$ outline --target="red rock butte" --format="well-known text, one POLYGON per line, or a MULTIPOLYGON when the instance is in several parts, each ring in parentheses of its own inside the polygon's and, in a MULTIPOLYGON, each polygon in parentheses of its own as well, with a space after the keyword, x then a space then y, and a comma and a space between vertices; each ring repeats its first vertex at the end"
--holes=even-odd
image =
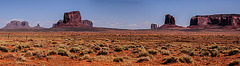
POLYGON ((175 23, 175 19, 172 15, 168 14, 166 15, 165 16, 165 21, 164 25, 163 25, 159 27, 158 28, 157 24, 151 24, 151 29, 169 29, 170 27, 170 29, 174 28, 175 29, 180 28, 184 28, 184 27, 176 25, 175 23))
POLYGON ((53 24, 53 27, 52 28, 69 27, 93 27, 93 23, 92 22, 88 20, 83 20, 82 22, 81 17, 81 15, 79 11, 71 11, 73 12, 68 12, 64 13, 64 19, 63 20, 59 20, 57 23, 53 24))

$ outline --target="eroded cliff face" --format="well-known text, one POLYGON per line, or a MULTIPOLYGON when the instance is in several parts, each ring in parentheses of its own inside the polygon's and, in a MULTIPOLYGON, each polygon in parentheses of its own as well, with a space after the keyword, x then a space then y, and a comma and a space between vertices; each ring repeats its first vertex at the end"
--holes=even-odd
POLYGON ((180 28, 184 28, 184 27, 176 25, 175 23, 175 19, 172 15, 168 14, 166 15, 165 16, 165 21, 164 25, 163 25, 158 28, 166 29, 170 29, 174 28, 175 29, 180 28))
POLYGON ((165 16, 165 24, 168 24, 175 25, 175 19, 172 15, 168 14, 166 15, 165 16))
POLYGON ((219 14, 217 15, 206 15, 202 16, 198 15, 194 17, 192 17, 190 21, 190 25, 189 28, 198 28, 211 29, 215 29, 226 28, 231 29, 238 28, 240 24, 240 14, 219 14))
POLYGON ((82 21, 81 19, 81 15, 79 11, 71 11, 73 12, 68 12, 64 13, 64 19, 63 20, 59 20, 57 23, 53 24, 53 28, 66 27, 92 27, 93 25, 93 23, 91 21, 87 20, 82 21))

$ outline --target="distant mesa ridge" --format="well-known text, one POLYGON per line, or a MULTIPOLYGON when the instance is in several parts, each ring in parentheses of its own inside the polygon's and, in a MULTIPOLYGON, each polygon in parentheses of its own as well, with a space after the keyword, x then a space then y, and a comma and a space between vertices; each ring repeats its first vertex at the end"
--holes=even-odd
MULTIPOLYGON (((188 29, 236 29, 240 28, 240 14, 217 14, 213 15, 197 15, 191 18, 190 22, 190 26, 186 27, 188 29)), ((159 27, 158 28, 157 24, 151 24, 151 29, 162 29, 177 28, 177 29, 180 28, 186 28, 184 27, 175 25, 175 18, 172 16, 168 14, 165 17, 165 24, 159 27)))
POLYGON ((23 22, 17 21, 12 21, 9 23, 3 28, 1 29, 43 29, 43 27, 41 27, 38 23, 38 25, 34 27, 30 27, 27 21, 21 21, 23 22))
POLYGON ((52 28, 68 27, 93 27, 93 25, 92 21, 86 20, 81 20, 81 15, 79 11, 72 11, 70 12, 65 12, 64 15, 64 19, 63 20, 59 20, 58 22, 53 24, 52 28))
POLYGON ((223 28, 230 29, 234 29, 239 28, 240 22, 240 14, 218 14, 214 15, 204 15, 200 16, 202 15, 198 15, 196 16, 191 18, 190 22, 190 26, 187 27, 189 28, 196 28, 211 29, 219 29, 223 28))

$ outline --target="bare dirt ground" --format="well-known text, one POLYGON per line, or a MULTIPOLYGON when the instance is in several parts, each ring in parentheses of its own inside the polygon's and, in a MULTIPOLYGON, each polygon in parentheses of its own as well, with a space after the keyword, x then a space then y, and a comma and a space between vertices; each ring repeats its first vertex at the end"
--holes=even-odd
POLYGON ((91 31, 56 31, 58 32, 50 31, 46 32, 36 31, 0 31, 0 65, 6 66, 19 65, 35 65, 60 66, 58 65, 67 66, 79 66, 83 65, 88 66, 113 66, 117 65, 128 66, 151 65, 155 66, 164 65, 171 65, 182 66, 184 65, 191 66, 195 65, 200 66, 204 65, 217 66, 235 65, 239 65, 240 53, 240 34, 239 30, 221 30, 211 29, 207 30, 197 29, 193 30, 185 29, 180 30, 170 29, 166 29, 162 30, 125 30, 91 31))

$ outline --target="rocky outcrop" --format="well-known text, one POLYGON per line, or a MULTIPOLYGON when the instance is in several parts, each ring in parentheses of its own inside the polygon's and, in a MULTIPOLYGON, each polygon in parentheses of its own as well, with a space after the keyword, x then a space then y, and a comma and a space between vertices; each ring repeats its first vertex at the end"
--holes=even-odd
POLYGON ((63 23, 63 20, 59 20, 56 24, 55 22, 52 27, 55 27, 60 24, 63 23))
POLYGON ((23 22, 17 21, 12 21, 9 23, 3 28, 1 29, 44 29, 44 27, 41 27, 38 23, 37 26, 33 27, 30 27, 27 21, 21 21, 23 22))
POLYGON ((44 27, 41 27, 38 23, 37 26, 36 26, 31 29, 44 29, 44 27))
POLYGON ((165 16, 165 24, 168 24, 175 25, 175 18, 169 14, 168 14, 166 15, 165 16))
POLYGON ((57 23, 53 24, 53 28, 66 27, 92 27, 92 25, 93 25, 91 21, 87 20, 89 21, 86 20, 82 22, 80 12, 78 11, 71 11, 73 12, 68 12, 64 13, 64 20, 59 20, 57 23))
POLYGON ((27 21, 21 21, 23 22, 17 21, 12 21, 9 23, 3 28, 1 29, 31 29, 31 28, 28 23, 27 21))
POLYGON ((89 27, 93 27, 93 25, 92 21, 86 20, 82 20, 82 22, 83 24, 88 26, 89 27))
POLYGON ((194 17, 191 18, 190 22, 190 26, 187 27, 191 28, 195 28, 210 29, 219 29, 223 28, 230 29, 234 29, 239 28, 240 22, 240 14, 218 14, 216 15, 198 15, 194 17))
POLYGON ((163 25, 158 28, 164 29, 168 29, 171 28, 169 29, 174 28, 184 28, 181 26, 179 26, 175 24, 175 18, 169 14, 168 14, 166 15, 165 16, 165 21, 164 25, 163 25))
POLYGON ((157 29, 158 28, 157 24, 151 24, 151 29, 157 29))

